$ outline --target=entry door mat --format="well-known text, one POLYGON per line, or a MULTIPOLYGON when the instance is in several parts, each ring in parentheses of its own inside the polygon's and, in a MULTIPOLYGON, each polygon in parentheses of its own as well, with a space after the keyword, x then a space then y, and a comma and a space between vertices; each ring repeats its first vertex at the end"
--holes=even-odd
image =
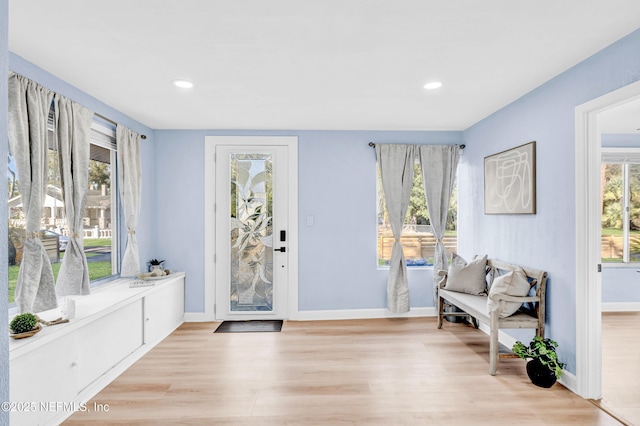
POLYGON ((281 320, 251 320, 247 321, 223 321, 213 333, 230 333, 253 332, 280 332, 282 327, 283 321, 281 320))

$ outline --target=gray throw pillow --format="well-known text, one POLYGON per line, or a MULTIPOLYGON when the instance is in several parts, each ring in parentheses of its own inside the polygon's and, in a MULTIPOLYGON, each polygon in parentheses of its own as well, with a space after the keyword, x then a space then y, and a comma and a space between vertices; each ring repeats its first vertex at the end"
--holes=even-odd
POLYGON ((516 313, 522 304, 517 302, 495 301, 495 295, 502 294, 516 296, 527 296, 531 286, 523 269, 520 268, 498 277, 495 277, 489 291, 487 303, 489 311, 497 310, 500 318, 505 318, 516 313))
POLYGON ((483 295, 487 293, 486 272, 487 255, 481 256, 475 256, 473 260, 468 263, 461 257, 453 253, 447 276, 446 284, 444 288, 447 290, 461 292, 476 295, 483 295))

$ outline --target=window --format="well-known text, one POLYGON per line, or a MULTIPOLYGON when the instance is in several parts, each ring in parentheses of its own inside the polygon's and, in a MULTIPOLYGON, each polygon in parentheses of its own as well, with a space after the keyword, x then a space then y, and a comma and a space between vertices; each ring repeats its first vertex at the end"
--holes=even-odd
MULTIPOLYGON (((435 247, 435 239, 432 232, 423 187, 420 165, 417 161, 414 165, 414 178, 408 211, 400 240, 406 260, 408 266, 432 266, 435 247)), ((380 177, 379 168, 377 168, 377 216, 378 220, 377 231, 377 242, 378 266, 387 266, 390 260, 394 239, 389 224, 385 206, 385 199, 380 177)), ((445 235, 443 241, 448 254, 457 250, 457 188, 453 188, 445 235)))
MULTIPOLYGON (((116 153, 115 130, 95 121, 91 133, 89 176, 89 185, 84 213, 84 243, 90 278, 92 285, 101 279, 110 277, 118 272, 116 235, 118 214, 115 187, 111 185, 115 176, 116 153)), ((55 279, 57 278, 61 263, 68 243, 69 229, 66 220, 62 192, 57 148, 54 130, 53 106, 49 114, 48 151, 48 174, 49 178, 40 225, 40 236, 51 261, 55 279)), ((8 264, 9 304, 14 302, 15 290, 25 236, 25 218, 23 214, 16 167, 11 154, 8 156, 8 212, 9 216, 8 231, 8 264)))
POLYGON ((603 161, 601 173, 602 236, 601 240, 602 254, 602 261, 609 263, 640 263, 640 161, 635 159, 621 159, 603 149, 603 161))
POLYGON ((116 152, 115 130, 94 122, 91 133, 89 176, 89 183, 84 218, 84 243, 90 278, 92 282, 109 277, 118 273, 117 242, 118 219, 116 176, 116 152))

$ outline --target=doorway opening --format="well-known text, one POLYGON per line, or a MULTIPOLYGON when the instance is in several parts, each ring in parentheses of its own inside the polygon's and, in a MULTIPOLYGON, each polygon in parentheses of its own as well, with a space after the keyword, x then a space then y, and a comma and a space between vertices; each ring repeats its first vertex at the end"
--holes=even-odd
POLYGON ((576 377, 575 390, 580 396, 590 399, 600 399, 602 390, 602 323, 601 242, 601 206, 600 202, 601 162, 601 140, 597 115, 631 101, 640 100, 640 82, 636 82, 595 99, 577 107, 575 116, 576 130, 575 134, 576 172, 576 335, 576 377))

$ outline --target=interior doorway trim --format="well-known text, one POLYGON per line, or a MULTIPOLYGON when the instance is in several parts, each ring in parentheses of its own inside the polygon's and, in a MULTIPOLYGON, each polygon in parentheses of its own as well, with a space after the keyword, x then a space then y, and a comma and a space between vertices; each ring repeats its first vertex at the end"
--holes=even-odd
POLYGON ((600 187, 601 141, 597 117, 599 113, 636 99, 640 99, 640 80, 585 103, 575 108, 575 155, 576 215, 576 387, 575 392, 584 398, 597 399, 601 397, 602 377, 601 274, 599 270, 601 262, 600 239, 601 232, 600 187))
POLYGON ((215 218, 216 183, 215 154, 217 145, 241 144, 258 146, 285 145, 289 147, 289 179, 288 183, 289 197, 288 215, 289 219, 289 238, 288 245, 289 249, 288 282, 288 319, 296 319, 298 314, 298 138, 294 136, 205 136, 204 159, 205 165, 204 204, 205 216, 204 231, 205 237, 204 252, 205 272, 204 295, 204 321, 214 321, 216 317, 214 308, 216 303, 215 296, 216 291, 215 250, 215 218))

